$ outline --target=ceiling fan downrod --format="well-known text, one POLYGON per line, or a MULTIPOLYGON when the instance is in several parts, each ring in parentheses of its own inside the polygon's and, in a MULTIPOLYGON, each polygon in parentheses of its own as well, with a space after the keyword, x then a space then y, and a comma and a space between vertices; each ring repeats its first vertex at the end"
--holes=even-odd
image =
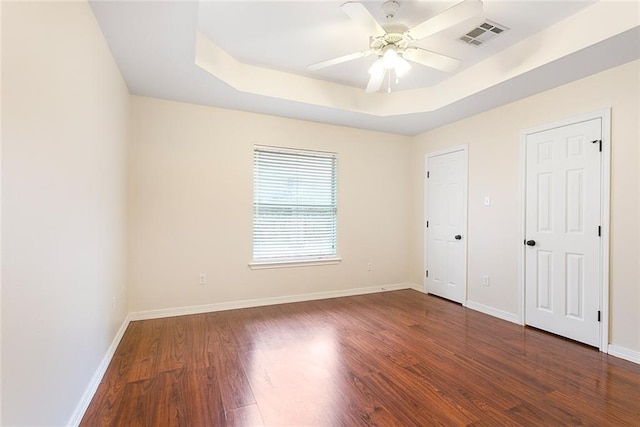
POLYGON ((396 15, 396 14, 400 7, 400 3, 398 1, 394 0, 391 0, 384 2, 381 7, 385 15, 385 18, 387 22, 389 22, 393 21, 396 15))

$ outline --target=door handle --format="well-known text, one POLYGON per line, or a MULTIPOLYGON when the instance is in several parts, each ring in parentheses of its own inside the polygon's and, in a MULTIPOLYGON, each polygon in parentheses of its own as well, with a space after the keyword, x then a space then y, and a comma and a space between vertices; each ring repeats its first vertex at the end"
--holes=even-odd
POLYGON ((457 240, 461 240, 462 238, 462 236, 458 234, 458 236, 457 234, 454 238, 457 240))
POLYGON ((526 243, 526 245, 531 246, 535 246, 536 244, 535 240, 527 240, 526 243))

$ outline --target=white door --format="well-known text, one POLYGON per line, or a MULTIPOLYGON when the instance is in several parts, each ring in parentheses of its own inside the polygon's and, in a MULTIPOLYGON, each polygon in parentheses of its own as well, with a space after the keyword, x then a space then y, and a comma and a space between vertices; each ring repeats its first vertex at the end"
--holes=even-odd
POLYGON ((600 260, 601 182, 601 160, 600 141, 602 137, 601 118, 586 121, 527 135, 525 141, 526 149, 525 250, 525 318, 526 324, 588 344, 599 346, 600 337, 599 318, 600 260))
POLYGON ((466 235, 467 213, 467 150, 463 148, 454 151, 427 156, 426 205, 426 257, 425 288, 426 292, 464 304, 466 297, 466 235))

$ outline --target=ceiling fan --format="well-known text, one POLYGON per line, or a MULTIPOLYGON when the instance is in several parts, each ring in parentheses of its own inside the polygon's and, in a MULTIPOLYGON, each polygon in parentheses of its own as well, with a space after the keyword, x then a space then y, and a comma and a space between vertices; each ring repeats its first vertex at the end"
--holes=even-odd
MULTIPOLYGON (((448 56, 423 49, 412 44, 426 37, 478 15, 482 12, 483 5, 481 0, 464 0, 441 13, 404 32, 387 32, 376 20, 362 3, 354 2, 344 3, 341 7, 345 14, 369 31, 370 35, 369 48, 361 51, 309 65, 307 69, 312 71, 376 54, 378 58, 369 69, 370 78, 365 92, 370 93, 379 91, 388 72, 390 82, 392 71, 395 75, 396 80, 406 74, 411 67, 409 60, 441 71, 450 72, 456 69, 462 61, 448 56)), ((400 5, 397 0, 385 1, 382 7, 387 19, 393 19, 400 5)))

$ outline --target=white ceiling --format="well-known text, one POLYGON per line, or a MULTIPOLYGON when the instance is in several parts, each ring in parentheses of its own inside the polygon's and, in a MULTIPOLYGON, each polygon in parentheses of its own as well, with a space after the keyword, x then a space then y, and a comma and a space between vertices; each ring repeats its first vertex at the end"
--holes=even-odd
MULTIPOLYGON (((390 94, 363 94, 369 77, 367 70, 375 58, 364 58, 313 72, 306 69, 309 64, 368 48, 368 34, 342 12, 339 1, 202 1, 156 1, 91 1, 91 6, 131 93, 140 95, 409 135, 413 135, 635 59, 640 58, 640 17, 619 19, 637 11, 637 3, 620 10, 604 9, 593 1, 485 0, 483 14, 420 41, 417 46, 461 59, 463 65, 454 73, 448 74, 415 64, 390 94), (503 25, 511 29, 480 47, 466 45, 456 39, 486 19, 503 25), (209 67, 197 66, 196 37, 211 44, 209 67), (584 21, 597 16, 602 21, 592 23, 605 29, 584 28, 584 21), (432 103, 420 102, 420 98, 434 98, 432 103)), ((380 1, 363 2, 386 30, 396 27, 411 27, 454 5, 456 1, 405 1, 401 5, 395 23, 385 22, 380 1)))
MULTIPOLYGON (((314 72, 306 71, 306 65, 363 50, 369 47, 369 34, 341 11, 342 0, 317 2, 202 2, 199 9, 199 28, 205 35, 241 62, 364 88, 368 80, 368 69, 374 61, 374 57, 364 58, 314 72)), ((464 60, 459 72, 584 8, 595 1, 522 2, 518 1, 485 2, 483 14, 420 41, 416 46, 464 60), (458 38, 481 23, 485 17, 495 22, 506 25, 510 30, 483 46, 476 47, 460 42, 458 38)), ((381 8, 381 1, 363 3, 383 27, 388 30, 400 25, 403 31, 420 23, 454 5, 460 1, 408 1, 404 0, 393 23, 387 23, 381 8)), ((413 69, 393 90, 411 89, 434 85, 447 78, 449 74, 413 63, 413 69)))

